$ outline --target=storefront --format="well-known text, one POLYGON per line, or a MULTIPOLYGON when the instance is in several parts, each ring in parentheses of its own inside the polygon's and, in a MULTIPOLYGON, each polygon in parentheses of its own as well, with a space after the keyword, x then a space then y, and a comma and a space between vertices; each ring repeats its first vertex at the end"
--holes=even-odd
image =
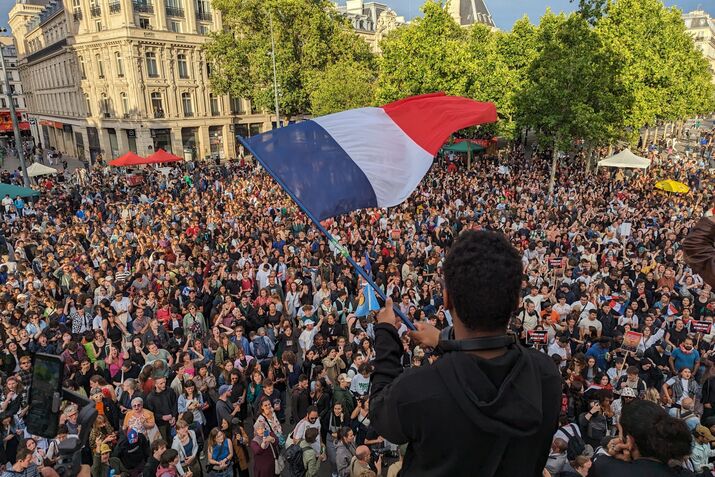
POLYGON ((223 126, 210 126, 209 129, 210 154, 212 159, 218 158, 223 159, 225 158, 225 154, 223 148, 223 126))
POLYGON ((173 153, 171 145, 171 129, 151 129, 151 135, 153 142, 154 151, 157 151, 159 149, 164 149, 165 151, 173 153))
POLYGON ((199 128, 195 127, 191 127, 187 128, 182 128, 181 132, 182 136, 182 144, 183 150, 181 155, 186 160, 194 160, 198 159, 199 128))

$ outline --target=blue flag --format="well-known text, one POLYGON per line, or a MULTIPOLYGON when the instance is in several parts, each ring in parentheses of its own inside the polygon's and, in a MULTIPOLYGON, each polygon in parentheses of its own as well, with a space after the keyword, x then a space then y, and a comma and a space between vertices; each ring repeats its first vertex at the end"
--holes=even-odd
POLYGON ((359 317, 368 315, 370 311, 376 311, 380 309, 378 301, 374 291, 367 283, 358 294, 358 304, 354 314, 359 317))

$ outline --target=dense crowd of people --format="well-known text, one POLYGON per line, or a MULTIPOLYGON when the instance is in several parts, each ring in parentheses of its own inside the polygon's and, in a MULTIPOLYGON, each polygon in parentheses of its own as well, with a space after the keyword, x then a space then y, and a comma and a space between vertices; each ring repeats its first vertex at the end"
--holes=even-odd
MULTIPOLYGON (((64 364, 64 385, 94 401, 99 414, 82 457, 94 477, 239 476, 270 477, 282 470, 284 475, 395 476, 405 451, 377 434, 370 424, 370 381, 374 352, 373 316, 355 316, 362 284, 339 250, 326 240, 261 168, 244 160, 217 165, 186 163, 167 172, 148 168, 140 185, 128 186, 123 172, 99 166, 81 177, 47 178, 36 185, 43 191, 36 201, 5 197, 0 205, 0 353, 0 459, 6 476, 55 475, 60 441, 78 433, 78 406, 64 402, 56 439, 32 436, 25 428, 34 353, 59 354, 64 364)), ((548 195, 549 151, 510 149, 480 160, 470 171, 445 159, 438 161, 406 203, 389 210, 365 210, 326 221, 325 225, 358 262, 370 265, 375 281, 412 321, 427 320, 441 330, 452 323, 443 303, 442 261, 454 238, 466 229, 501 230, 523 256, 522 299, 509 327, 524 344, 552 356, 563 377, 562 418, 544 473, 553 476, 587 475, 599 469, 599 455, 619 453, 619 428, 641 442, 656 442, 643 455, 698 472, 713 469, 715 417, 715 328, 698 333, 692 323, 714 322, 715 292, 685 264, 681 241, 713 200, 712 131, 702 131, 703 142, 686 155, 664 147, 649 150, 653 165, 646 171, 599 170, 588 173, 578 156, 560 162, 554 192, 548 195), (654 181, 667 178, 687 182, 692 190, 683 196, 655 190, 654 181), (637 412, 625 410, 634 400, 651 402, 637 412), (683 422, 688 442, 680 446, 661 443, 681 439, 683 422), (642 429, 653 418, 661 425, 642 429)), ((440 354, 413 344, 405 326, 401 330, 404 368, 431 365, 440 354)), ((21 180, 16 172, 4 174, 3 183, 21 180)))

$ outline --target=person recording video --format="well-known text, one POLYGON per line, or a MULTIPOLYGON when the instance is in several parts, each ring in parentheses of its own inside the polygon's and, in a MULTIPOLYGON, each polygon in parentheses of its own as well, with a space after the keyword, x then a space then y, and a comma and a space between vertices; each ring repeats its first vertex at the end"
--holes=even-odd
POLYGON ((389 299, 378 315, 375 330, 376 357, 372 379, 370 417, 372 427, 387 440, 396 444, 409 443, 403 466, 403 476, 474 476, 476 471, 481 476, 541 476, 557 426, 561 394, 561 382, 558 370, 551 359, 543 353, 521 347, 506 331, 511 315, 517 308, 522 276, 522 261, 518 253, 501 233, 482 231, 466 231, 456 239, 443 265, 445 281, 444 302, 453 320, 452 340, 445 340, 436 327, 420 322, 416 323, 418 331, 411 332, 410 337, 422 345, 446 352, 433 365, 403 370, 400 360, 403 348, 396 318, 389 299))

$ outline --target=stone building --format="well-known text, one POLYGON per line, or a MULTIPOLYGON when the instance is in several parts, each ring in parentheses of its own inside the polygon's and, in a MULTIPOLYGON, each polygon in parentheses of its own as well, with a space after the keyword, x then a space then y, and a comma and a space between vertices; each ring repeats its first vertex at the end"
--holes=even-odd
MULTIPOLYGON (((5 62, 5 66, 12 94, 12 99, 15 107, 22 136, 29 141, 31 137, 31 127, 28 119, 26 106, 18 66, 17 51, 12 37, 8 36, 0 36, 0 46, 3 50, 3 55, 5 62)), ((5 81, 3 76, 0 81, 0 144, 4 144, 10 142, 14 142, 14 134, 9 107, 5 81)))
POLYGON ((88 159, 100 154, 108 160, 129 150, 148 156, 160 147, 183 157, 235 156, 236 134, 253 135, 271 127, 271 115, 252 111, 250 101, 211 94, 206 59, 200 48, 210 31, 221 28, 220 13, 212 10, 208 0, 22 0, 11 9, 9 22, 17 43, 20 74, 31 116, 37 120, 41 142, 71 155, 88 159))

